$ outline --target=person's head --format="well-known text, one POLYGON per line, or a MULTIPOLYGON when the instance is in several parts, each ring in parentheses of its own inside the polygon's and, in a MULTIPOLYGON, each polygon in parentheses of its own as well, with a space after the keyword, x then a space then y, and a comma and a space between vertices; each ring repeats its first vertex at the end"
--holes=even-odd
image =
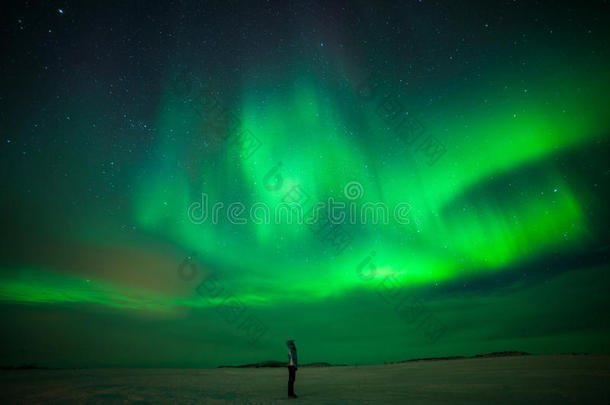
POLYGON ((286 341, 286 346, 291 349, 296 349, 296 347, 294 341, 295 340, 290 340, 286 341))

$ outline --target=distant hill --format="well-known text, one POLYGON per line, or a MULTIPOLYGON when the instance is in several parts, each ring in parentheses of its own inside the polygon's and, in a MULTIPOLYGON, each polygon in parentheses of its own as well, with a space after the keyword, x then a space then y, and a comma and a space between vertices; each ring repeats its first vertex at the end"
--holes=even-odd
POLYGON ((532 354, 530 353, 518 351, 505 351, 501 352, 495 352, 484 354, 477 354, 473 356, 456 356, 442 357, 422 358, 418 358, 400 361, 388 363, 391 364, 404 363, 408 362, 427 361, 449 360, 464 359, 487 358, 501 357, 520 356, 527 356, 532 354))
MULTIPOLYGON (((217 368, 255 368, 278 367, 287 367, 287 362, 275 361, 263 361, 265 362, 254 363, 242 365, 222 365, 217 368)), ((335 365, 325 362, 314 362, 316 363, 311 363, 299 365, 298 368, 307 367, 322 367, 343 366, 347 366, 344 364, 339 364, 335 365)))
POLYGON ((32 370, 34 369, 47 370, 50 368, 46 367, 40 366, 33 364, 22 364, 24 365, 14 366, 4 366, 0 367, 0 369, 5 370, 32 370))
POLYGON ((276 367, 286 367, 287 363, 286 362, 276 361, 265 361, 263 362, 255 363, 240 365, 223 365, 217 367, 219 368, 253 368, 276 367))
MULTIPOLYGON (((527 356, 532 354, 520 351, 504 351, 502 352, 495 352, 484 354, 479 354, 472 356, 457 356, 441 357, 421 358, 417 358, 400 361, 385 363, 388 364, 396 364, 409 362, 426 361, 454 360, 461 359, 491 358, 498 357, 521 356, 527 356)), ((280 367, 287 367, 287 362, 277 361, 266 361, 262 362, 240 365, 223 365, 217 367, 219 368, 257 368, 280 367)), ((325 362, 317 362, 299 365, 299 368, 304 367, 328 367, 347 366, 347 364, 335 364, 335 365, 325 362)))

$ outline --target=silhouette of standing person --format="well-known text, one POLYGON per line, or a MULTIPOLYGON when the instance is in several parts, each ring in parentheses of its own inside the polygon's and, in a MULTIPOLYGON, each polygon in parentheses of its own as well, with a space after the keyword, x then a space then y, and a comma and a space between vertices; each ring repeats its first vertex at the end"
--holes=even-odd
POLYGON ((297 354, 297 350, 293 340, 289 340, 285 343, 288 348, 288 369, 289 373, 288 388, 288 398, 297 398, 297 396, 294 392, 294 384, 296 377, 296 371, 298 367, 297 354))

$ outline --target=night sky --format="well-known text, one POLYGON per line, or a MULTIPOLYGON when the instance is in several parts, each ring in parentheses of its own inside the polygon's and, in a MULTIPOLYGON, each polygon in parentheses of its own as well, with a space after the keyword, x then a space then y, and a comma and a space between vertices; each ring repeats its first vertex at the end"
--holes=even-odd
POLYGON ((286 358, 285 340, 295 339, 301 362, 369 364, 417 358, 518 350, 536 353, 610 353, 610 272, 608 226, 610 42, 607 2, 506 1, 448 2, 420 1, 393 2, 180 2, 17 2, 4 8, 1 19, 0 132, 1 136, 0 365, 34 364, 52 367, 212 367, 286 358), (250 207, 295 203, 306 214, 313 204, 331 198, 359 210, 368 203, 402 207, 403 221, 332 221, 324 214, 315 224, 252 220, 250 207), (202 197, 225 206, 218 219, 203 218, 202 197), (225 215, 232 202, 246 206, 239 224, 225 215))

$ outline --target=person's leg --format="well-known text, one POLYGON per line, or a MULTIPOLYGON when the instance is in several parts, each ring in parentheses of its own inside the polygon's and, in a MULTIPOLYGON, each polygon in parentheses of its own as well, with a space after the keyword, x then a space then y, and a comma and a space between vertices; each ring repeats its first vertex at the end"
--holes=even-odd
POLYGON ((295 368, 293 367, 288 367, 289 371, 288 390, 288 396, 295 396, 294 391, 295 372, 295 368))

